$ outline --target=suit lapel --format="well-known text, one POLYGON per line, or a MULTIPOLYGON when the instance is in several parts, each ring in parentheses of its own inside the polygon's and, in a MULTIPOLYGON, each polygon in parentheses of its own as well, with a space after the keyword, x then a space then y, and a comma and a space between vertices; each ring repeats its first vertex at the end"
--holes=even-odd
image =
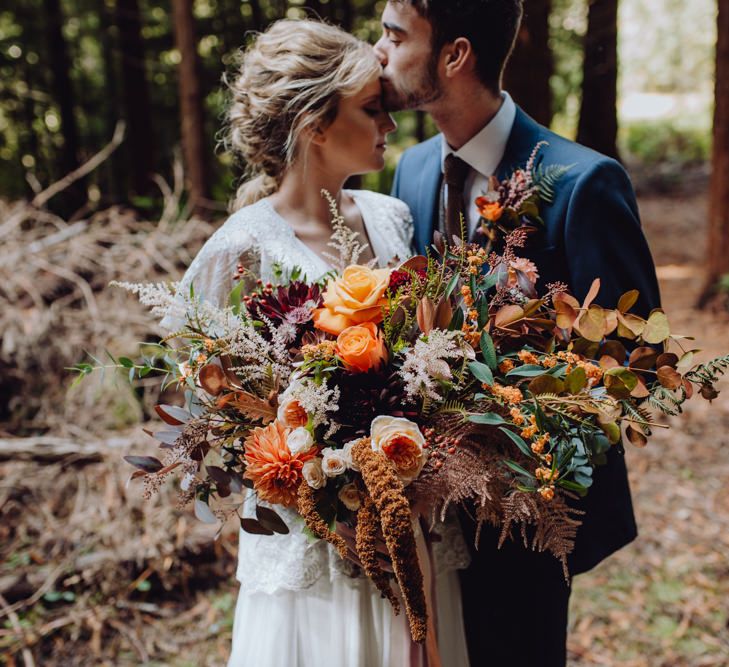
POLYGON ((499 180, 505 179, 518 167, 524 167, 534 147, 539 140, 540 126, 517 106, 516 115, 503 157, 496 170, 496 175, 499 180))
POLYGON ((441 143, 433 140, 432 147, 421 166, 416 200, 418 209, 416 215, 417 224, 416 241, 418 252, 424 252, 430 245, 432 240, 435 221, 434 217, 438 205, 442 174, 441 169, 441 143))

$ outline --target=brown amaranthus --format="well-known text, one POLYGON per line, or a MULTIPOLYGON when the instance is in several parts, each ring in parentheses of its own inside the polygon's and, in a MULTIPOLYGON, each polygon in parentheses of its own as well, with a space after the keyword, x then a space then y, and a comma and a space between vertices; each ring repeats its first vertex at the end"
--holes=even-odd
POLYGON ((297 501, 298 510, 305 522, 305 524, 316 536, 328 542, 334 546, 342 559, 345 560, 349 558, 349 552, 343 538, 336 533, 330 530, 326 522, 323 520, 316 507, 316 501, 314 495, 314 490, 303 480, 298 488, 297 501))
POLYGON ((427 625, 427 606, 422 573, 418 559, 415 538, 411 521, 410 506, 404 494, 404 488, 389 460, 381 453, 372 450, 370 438, 363 438, 352 449, 353 458, 360 468, 365 485, 380 516, 382 530, 398 584, 401 590, 410 627, 412 639, 416 642, 422 642, 426 639, 427 625))
POLYGON ((379 518, 372 498, 368 495, 364 500, 362 505, 357 514, 356 537, 356 550, 365 573, 373 582, 377 588, 390 602, 396 615, 400 612, 399 601, 391 588, 389 578, 379 565, 377 557, 376 542, 379 525, 379 518))

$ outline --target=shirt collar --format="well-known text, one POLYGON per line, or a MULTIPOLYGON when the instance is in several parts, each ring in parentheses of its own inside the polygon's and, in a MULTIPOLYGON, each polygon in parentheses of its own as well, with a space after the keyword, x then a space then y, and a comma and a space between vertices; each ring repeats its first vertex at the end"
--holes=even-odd
POLYGON ((457 151, 452 150, 443 137, 441 157, 441 168, 442 172, 445 158, 448 154, 452 153, 466 162, 477 172, 487 177, 492 175, 496 170, 504 154, 516 115, 516 105, 508 92, 502 91, 501 96, 503 101, 496 115, 475 135, 457 151))

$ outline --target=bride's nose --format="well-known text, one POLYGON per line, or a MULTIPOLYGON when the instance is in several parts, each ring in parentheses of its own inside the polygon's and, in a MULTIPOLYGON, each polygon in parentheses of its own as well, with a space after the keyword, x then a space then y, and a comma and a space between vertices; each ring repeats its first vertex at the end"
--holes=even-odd
POLYGON ((397 124, 389 113, 383 111, 382 117, 382 121, 380 125, 381 131, 385 134, 391 133, 397 128, 397 124))

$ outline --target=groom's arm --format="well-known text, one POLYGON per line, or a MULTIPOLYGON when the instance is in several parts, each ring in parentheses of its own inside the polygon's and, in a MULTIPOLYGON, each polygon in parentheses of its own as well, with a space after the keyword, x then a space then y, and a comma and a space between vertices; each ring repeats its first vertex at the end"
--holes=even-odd
POLYGON ((637 204, 631 183, 623 167, 616 161, 606 158, 597 161, 577 178, 568 206, 565 228, 565 246, 572 292, 582 301, 596 276, 601 279, 601 288, 596 302, 607 308, 615 307, 620 295, 635 288, 641 293, 634 311, 645 318, 652 309, 660 306, 660 294, 653 260, 640 224, 637 204))
POLYGON ((391 196, 398 198, 401 198, 400 193, 400 179, 402 168, 401 170, 404 159, 404 153, 398 161, 395 172, 393 182, 391 189, 391 196))

